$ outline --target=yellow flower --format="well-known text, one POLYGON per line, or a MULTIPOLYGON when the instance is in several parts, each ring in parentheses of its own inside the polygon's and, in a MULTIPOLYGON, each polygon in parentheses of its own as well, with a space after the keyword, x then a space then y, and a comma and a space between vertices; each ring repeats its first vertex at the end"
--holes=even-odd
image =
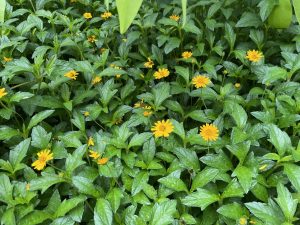
POLYGON ((259 167, 260 172, 261 171, 264 171, 267 167, 268 165, 267 164, 263 164, 263 165, 259 167))
POLYGON ((144 66, 147 68, 152 68, 154 65, 154 63, 151 59, 151 58, 146 59, 148 60, 148 61, 144 63, 144 66))
POLYGON ((111 17, 112 15, 112 13, 110 12, 103 12, 105 13, 101 14, 101 18, 105 20, 111 17))
POLYGON ((168 69, 164 68, 159 68, 161 69, 157 69, 159 70, 155 72, 154 75, 155 79, 161 79, 165 77, 168 77, 170 73, 168 69))
POLYGON ((96 36, 94 35, 92 35, 88 37, 88 42, 93 43, 96 41, 96 36))
POLYGON ((68 72, 64 74, 64 76, 74 80, 76 80, 78 74, 79 73, 74 70, 70 70, 72 71, 68 71, 68 72))
POLYGON ((240 86, 240 83, 235 83, 235 85, 233 85, 237 88, 240 88, 241 84, 240 86))
POLYGON ((94 77, 92 80, 92 84, 94 85, 100 82, 101 82, 102 78, 98 76, 94 77))
POLYGON ((144 111, 143 114, 145 117, 149 117, 152 113, 152 111, 144 111))
POLYGON ((260 61, 263 56, 262 52, 260 52, 256 50, 249 50, 248 49, 247 54, 245 58, 252 62, 256 62, 260 61))
POLYGON ((121 74, 116 74, 116 78, 118 79, 121 78, 121 74))
POLYGON ((47 161, 49 161, 53 159, 53 154, 49 149, 45 149, 37 153, 38 158, 37 160, 33 162, 31 166, 35 168, 34 169, 38 170, 42 170, 46 165, 47 161))
POLYGON ((6 88, 0 88, 0 99, 6 95, 7 95, 7 93, 5 89, 6 88))
POLYGON ((13 60, 13 58, 9 57, 3 57, 3 59, 5 62, 9 62, 13 60))
POLYGON ((186 51, 182 53, 182 58, 187 59, 191 57, 192 57, 192 52, 186 51))
POLYGON ((247 219, 245 217, 241 217, 239 220, 239 225, 246 225, 247 223, 247 219))
POLYGON ((98 152, 90 150, 89 152, 90 152, 89 156, 94 159, 98 159, 100 156, 100 154, 98 152))
POLYGON ((151 106, 149 106, 145 105, 144 107, 143 105, 143 109, 150 110, 151 110, 151 106))
POLYGON ((177 22, 180 18, 180 16, 174 14, 169 17, 169 18, 177 22))
POLYGON ((83 14, 83 17, 86 19, 91 19, 92 18, 92 14, 87 12, 83 14))
POLYGON ((173 132, 174 128, 174 127, 170 120, 168 119, 169 120, 164 121, 166 120, 159 121, 154 124, 154 126, 152 126, 151 130, 156 138, 161 137, 169 137, 170 133, 173 132))
POLYGON ((108 161, 110 159, 106 158, 102 158, 97 160, 97 164, 101 165, 105 165, 108 161))
POLYGON ((200 136, 206 141, 216 141, 218 137, 219 130, 218 129, 215 125, 211 124, 207 124, 206 122, 206 124, 200 127, 200 136))
POLYGON ((211 81, 210 80, 207 76, 199 75, 195 76, 192 80, 192 85, 193 83, 195 87, 198 88, 203 88, 207 86, 211 81))
POLYGON ((30 184, 28 182, 26 185, 26 191, 29 191, 30 189, 30 184))
POLYGON ((89 146, 94 146, 94 141, 92 137, 89 137, 87 144, 89 146))
POLYGON ((91 114, 87 111, 86 111, 83 113, 85 117, 87 117, 91 114))

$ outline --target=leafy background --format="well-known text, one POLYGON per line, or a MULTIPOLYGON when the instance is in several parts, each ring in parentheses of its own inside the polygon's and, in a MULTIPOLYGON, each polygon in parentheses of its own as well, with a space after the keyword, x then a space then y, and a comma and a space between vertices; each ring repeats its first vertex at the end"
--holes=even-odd
POLYGON ((120 35, 117 10, 114 2, 109 3, 109 10, 113 16, 105 21, 99 15, 108 10, 103 1, 52 1, 48 0, 32 1, 7 1, 5 19, 1 27, 0 51, 1 61, 0 68, 1 85, 9 94, 1 99, 0 118, 1 159, 0 164, 0 210, 1 224, 101 224, 156 225, 179 224, 250 224, 283 225, 298 224, 300 191, 300 123, 300 53, 300 27, 294 15, 290 26, 284 30, 271 28, 267 21, 272 10, 279 2, 275 0, 200 0, 189 0, 185 26, 168 18, 173 14, 182 15, 181 1, 153 0, 144 1, 132 25, 126 33, 120 35), (155 139, 150 128, 157 120, 171 119, 175 129, 169 137, 155 139), (34 171, 31 165, 36 158, 36 153, 45 148, 50 148, 55 157, 42 172, 34 171), (205 142, 199 135, 199 125, 212 122, 220 131, 220 136, 216 142, 205 142), (192 76, 205 73, 213 81, 211 86, 196 90, 191 83, 192 76), (106 165, 98 165, 88 157, 88 149, 96 150, 110 160, 106 165), (263 52, 264 58, 258 63, 251 63, 244 57, 249 49, 257 49, 263 52), (153 74, 159 67, 167 67, 170 71, 170 76, 162 80, 154 80, 153 74), (152 108, 153 114, 149 117, 144 117, 142 108, 134 108, 133 104, 142 100, 152 108), (80 73, 77 80, 70 80, 63 75, 73 69, 80 73), (143 66, 149 56, 156 63, 152 70, 143 66), (186 60, 181 58, 182 51, 193 51, 193 58, 186 60), (94 86, 91 82, 95 75, 100 76, 103 80, 94 86), (87 20, 82 15, 86 12, 91 12, 94 18, 87 20), (95 145, 87 147, 88 137, 93 137, 95 145), (96 43, 90 43, 87 38, 96 35, 96 43), (4 57, 14 58, 11 62, 5 62, 4 57), (84 112, 89 112, 90 116, 84 116, 84 112), (111 63, 120 68, 111 67, 111 63))

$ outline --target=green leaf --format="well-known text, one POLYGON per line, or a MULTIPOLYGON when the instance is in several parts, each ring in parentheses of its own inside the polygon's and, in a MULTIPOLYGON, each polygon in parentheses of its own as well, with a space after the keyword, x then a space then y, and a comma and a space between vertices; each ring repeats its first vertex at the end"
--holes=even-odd
POLYGON ((96 188, 91 181, 91 180, 81 176, 73 176, 72 178, 72 182, 75 187, 77 188, 80 193, 90 195, 96 198, 98 198, 100 195, 100 193, 96 188))
POLYGON ((241 17, 239 21, 237 22, 236 27, 255 27, 257 28, 261 23, 261 22, 257 15, 253 13, 248 12, 244 12, 241 17))
POLYGON ((39 210, 36 210, 28 214, 21 219, 18 224, 23 225, 34 225, 39 224, 48 219, 51 218, 51 215, 43 211, 39 210))
POLYGON ((120 29, 120 33, 123 34, 125 33, 133 21, 138 12, 143 0, 134 0, 136 1, 128 0, 116 0, 116 4, 119 17, 120 29))
POLYGON ((300 2, 296 0, 292 0, 295 14, 299 24, 300 24, 300 2))
POLYGON ((269 140, 274 146, 278 152, 279 156, 283 156, 287 150, 291 147, 291 142, 290 138, 286 132, 280 130, 276 125, 272 124, 268 126, 269 130, 269 134, 270 138, 269 140))
POLYGON ((33 96, 34 96, 34 94, 27 92, 18 92, 14 94, 10 99, 11 102, 20 102, 22 100, 30 98, 33 96))
POLYGON ((98 75, 102 77, 105 76, 110 76, 108 77, 114 76, 118 74, 124 74, 127 72, 121 69, 117 69, 109 67, 109 68, 104 69, 104 70, 98 75))
POLYGON ((164 82, 160 82, 160 83, 156 85, 156 86, 152 88, 152 90, 154 97, 154 104, 156 108, 160 108, 159 107, 165 100, 171 96, 170 93, 170 86, 169 84, 164 82))
POLYGON ((19 143, 13 150, 9 152, 9 160, 11 164, 14 169, 14 171, 25 157, 29 148, 30 144, 30 138, 28 138, 19 143))
POLYGON ((20 133, 18 130, 17 130, 5 125, 1 125, 3 126, 0 126, 0 140, 8 140, 13 137, 21 134, 20 133))
POLYGON ((41 177, 36 178, 30 181, 30 190, 34 191, 37 190, 41 190, 42 194, 43 193, 51 186, 55 184, 65 182, 65 180, 57 175, 56 174, 52 174, 44 172, 43 172, 41 177))
POLYGON ((211 167, 216 168, 222 171, 226 171, 225 172, 231 169, 232 167, 232 163, 231 161, 223 151, 222 151, 218 154, 207 154, 204 156, 200 158, 201 162, 202 162, 207 165, 211 167))
POLYGON ((94 219, 95 225, 112 225, 113 223, 113 213, 110 204, 106 199, 100 198, 96 200, 98 201, 97 202, 96 205, 94 209, 94 219))
POLYGON ((280 183, 278 183, 277 188, 278 198, 276 198, 276 201, 280 207, 285 216, 286 220, 291 221, 293 221, 293 218, 296 211, 297 207, 298 200, 293 198, 289 190, 280 183))
POLYGON ((300 192, 300 167, 294 164, 285 164, 284 167, 284 172, 288 177, 290 181, 297 191, 300 192))
POLYGON ((0 201, 4 202, 8 204, 12 204, 12 196, 13 186, 11 184, 9 179, 7 175, 3 174, 0 174, 0 201))
POLYGON ((51 139, 52 133, 47 133, 45 129, 44 128, 40 126, 37 126, 32 129, 31 137, 32 135, 32 143, 31 141, 32 146, 37 147, 35 148, 43 149, 47 148, 48 145, 51 139))
POLYGON ((130 141, 128 147, 129 148, 136 146, 140 146, 147 141, 152 137, 152 133, 148 132, 144 132, 146 133, 136 134, 134 135, 130 141))
POLYGON ((86 163, 82 159, 82 158, 86 152, 87 151, 87 147, 88 146, 84 145, 79 147, 73 152, 72 156, 70 153, 68 156, 66 160, 66 161, 65 165, 67 174, 71 175, 74 170, 80 166, 86 163))
POLYGON ((197 174, 193 179, 192 185, 191 188, 191 192, 192 192, 198 188, 200 188, 204 186, 210 182, 210 181, 214 180, 217 175, 218 175, 219 171, 219 170, 214 168, 206 167, 206 168, 197 174))
POLYGON ((188 192, 187 188, 184 182, 179 178, 174 177, 170 176, 166 176, 168 177, 165 177, 158 179, 158 182, 171 189, 179 192, 182 191, 188 192))
POLYGON ((272 11, 273 9, 276 5, 278 1, 279 0, 262 0, 258 5, 260 9, 260 16, 263 22, 264 21, 268 18, 268 17, 272 11))
POLYGON ((185 131, 183 126, 183 122, 179 123, 179 122, 173 119, 171 119, 171 123, 173 124, 174 128, 173 132, 179 136, 184 142, 185 139, 185 131))
POLYGON ((168 39, 167 43, 164 48, 165 54, 169 54, 170 52, 176 48, 178 48, 180 45, 180 39, 175 37, 172 37, 168 39))
POLYGON ((30 121, 28 125, 27 130, 29 130, 40 122, 47 118, 48 117, 55 112, 53 111, 55 110, 46 110, 41 112, 40 112, 33 116, 30 121))
POLYGON ((121 201, 121 200, 124 196, 122 192, 119 188, 112 188, 114 189, 110 190, 106 196, 106 198, 110 203, 112 209, 114 213, 116 213, 120 205, 121 201))
POLYGON ((159 203, 155 203, 154 207, 152 209, 151 217, 149 225, 168 225, 174 222, 174 215, 176 212, 176 201, 174 200, 168 200, 170 201, 166 201, 159 203))
POLYGON ((132 184, 131 193, 134 196, 135 195, 142 190, 145 184, 147 184, 148 180, 149 180, 149 176, 147 172, 143 171, 139 173, 135 178, 132 184))
POLYGON ((219 196, 205 189, 199 188, 198 188, 196 192, 193 193, 188 195, 184 198, 182 200, 182 204, 192 207, 200 207, 202 211, 203 210, 208 206, 213 203, 219 200, 219 196))
POLYGON ((239 182, 241 185, 245 193, 248 193, 252 184, 252 177, 254 177, 252 170, 244 166, 238 166, 234 171, 232 175, 232 176, 236 176, 238 178, 239 182))
POLYGON ((238 158, 241 163, 243 163, 249 151, 251 144, 251 142, 249 141, 244 141, 244 142, 233 145, 227 145, 226 148, 234 155, 238 158))
POLYGON ((241 218, 242 217, 247 214, 247 210, 244 208, 239 204, 235 202, 234 203, 223 205, 217 210, 218 213, 222 215, 231 219, 237 220, 241 218))
POLYGON ((200 168, 199 160, 197 156, 196 152, 188 149, 182 148, 175 148, 173 151, 176 155, 185 168, 192 169, 195 171, 199 170, 200 168))
POLYGON ((187 0, 181 0, 182 10, 182 27, 184 27, 186 23, 187 8, 187 0))
POLYGON ((77 205, 86 200, 86 197, 84 196, 79 196, 67 200, 65 199, 58 207, 54 215, 54 218, 57 218, 63 216, 77 206, 77 205))
POLYGON ((226 198, 235 197, 243 197, 244 193, 244 192, 241 186, 237 181, 236 179, 233 179, 227 186, 222 194, 222 199, 226 198))
POLYGON ((205 123, 209 123, 211 122, 207 117, 203 111, 204 110, 195 110, 191 112, 186 115, 186 117, 189 117, 193 119, 194 120, 205 123))
POLYGON ((184 78, 184 79, 187 85, 189 82, 190 77, 189 79, 190 76, 189 74, 189 70, 190 69, 186 68, 180 66, 176 66, 174 67, 175 69, 177 74, 184 78))
POLYGON ((8 225, 16 225, 16 221, 14 213, 14 209, 15 209, 14 207, 8 208, 8 206, 5 210, 5 211, 2 215, 1 220, 1 224, 8 225))
POLYGON ((253 71, 257 76, 260 83, 269 85, 281 80, 285 80, 287 78, 288 74, 288 72, 283 68, 275 66, 255 66, 254 68, 253 66, 253 71))
POLYGON ((248 203, 245 203, 246 206, 250 211, 255 216, 263 221, 268 222, 268 224, 277 225, 281 225, 283 222, 282 214, 280 210, 279 212, 278 209, 270 206, 264 203, 256 202, 252 202, 248 203))
POLYGON ((6 0, 0 0, 0 23, 3 22, 4 22, 5 11, 6 5, 6 0))
POLYGON ((239 128, 244 128, 247 122, 247 114, 243 107, 236 103, 232 101, 225 101, 224 109, 227 113, 231 115, 234 120, 239 128))

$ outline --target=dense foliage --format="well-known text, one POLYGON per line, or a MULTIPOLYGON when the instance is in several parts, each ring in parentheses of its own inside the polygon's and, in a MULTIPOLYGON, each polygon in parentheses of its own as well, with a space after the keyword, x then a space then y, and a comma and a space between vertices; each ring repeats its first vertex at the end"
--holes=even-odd
POLYGON ((181 0, 144 0, 136 18, 126 33, 120 35, 117 9, 113 0, 107 8, 103 1, 75 0, 41 0, 37 1, 11 0, 6 5, 5 22, 1 24, 0 55, 0 150, 0 212, 1 224, 9 225, 60 224, 87 224, 106 225, 115 224, 138 225, 199 224, 203 225, 224 224, 289 225, 298 224, 300 192, 300 82, 300 27, 294 14, 288 29, 274 29, 269 26, 268 18, 278 1, 270 0, 188 0, 186 24, 182 24, 181 0))

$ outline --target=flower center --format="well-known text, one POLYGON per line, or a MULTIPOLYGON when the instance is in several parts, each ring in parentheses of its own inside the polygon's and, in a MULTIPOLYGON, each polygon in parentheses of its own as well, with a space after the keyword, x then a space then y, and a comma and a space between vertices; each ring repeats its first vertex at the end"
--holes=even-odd
POLYGON ((163 125, 160 125, 158 128, 158 130, 164 132, 166 129, 167 128, 163 125))

